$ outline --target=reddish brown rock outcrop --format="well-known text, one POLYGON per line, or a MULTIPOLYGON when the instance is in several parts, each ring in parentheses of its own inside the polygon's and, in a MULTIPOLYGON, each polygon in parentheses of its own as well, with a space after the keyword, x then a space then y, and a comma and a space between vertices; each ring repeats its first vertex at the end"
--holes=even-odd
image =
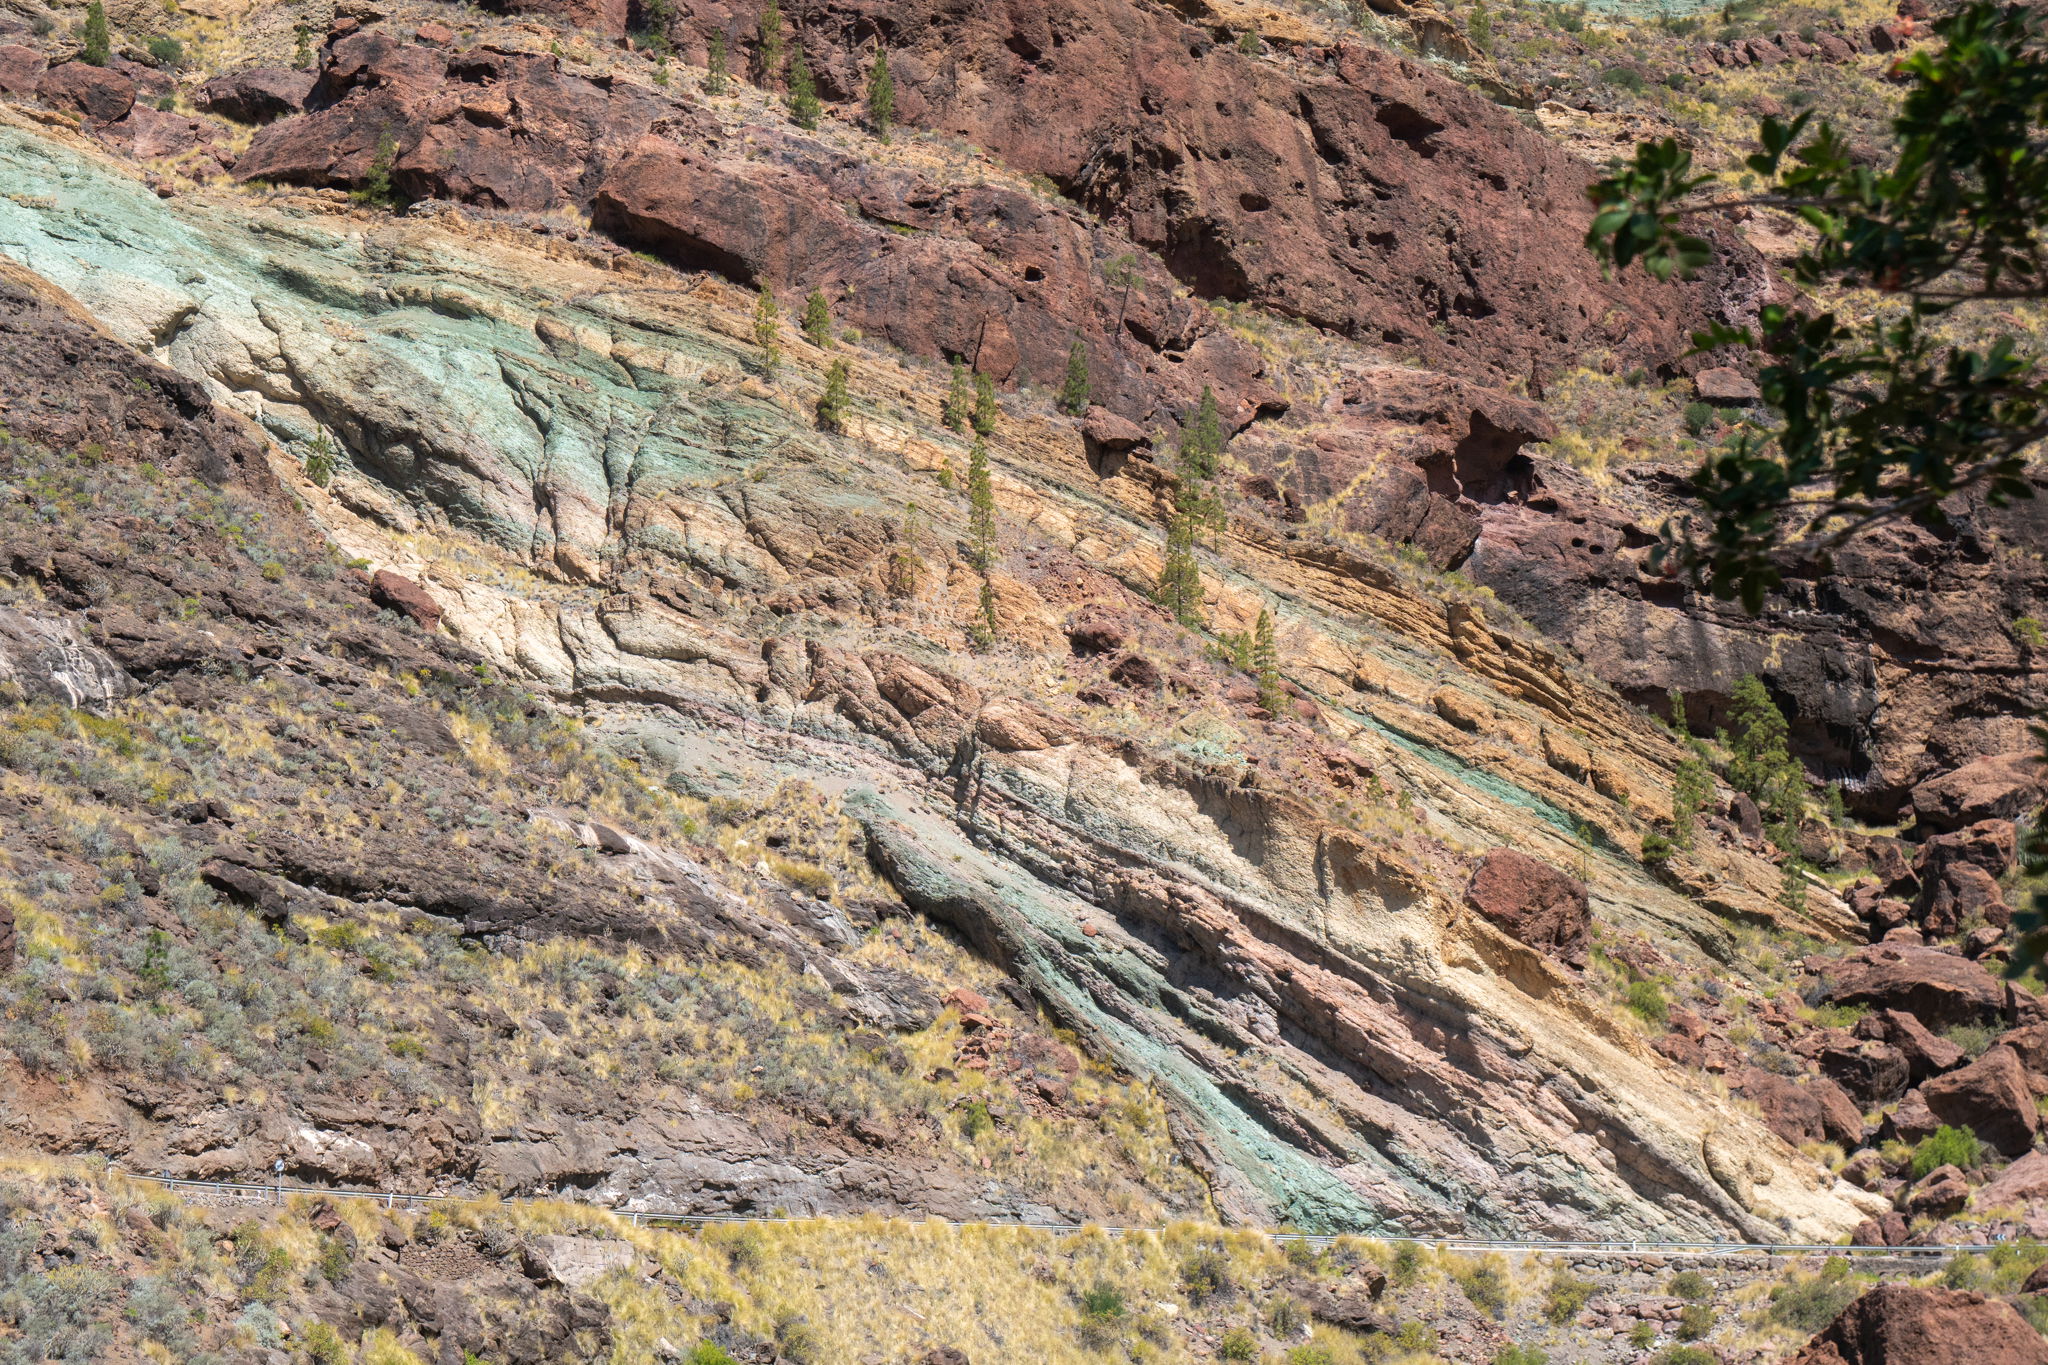
POLYGON ((1964 1360, 1976 1365, 2048 1365, 2048 1345, 2009 1304, 1977 1294, 1893 1282, 1879 1285, 1852 1303, 1787 1365, 1955 1365, 1964 1360))
POLYGON ((1931 1028, 1986 1022, 2003 1012, 2004 993, 1985 968, 1956 955, 1929 948, 1886 943, 1867 947, 1833 965, 1825 996, 1830 1002, 1849 1005, 1866 1004, 1879 1009, 1896 1009, 1912 1015, 1931 1028))
MULTIPOLYGON (((1350 335, 1404 347, 1468 374, 1476 366, 1500 379, 1577 361, 1591 349, 1613 350, 1628 365, 1676 360, 1694 320, 1746 312, 1771 287, 1761 262, 1745 250, 1716 265, 1707 284, 1668 289, 1607 282, 1582 246, 1591 169, 1477 93, 1393 52, 1348 41, 1285 65, 1253 60, 1171 8, 1069 0, 1026 6, 964 6, 937 0, 808 0, 785 7, 818 58, 820 83, 828 99, 858 99, 876 33, 889 43, 900 121, 967 138, 1020 170, 1047 175, 1070 196, 1159 254, 1173 274, 1202 297, 1254 301, 1350 335)), ((695 59, 729 10, 704 6, 678 34, 695 59)))
POLYGON ((36 93, 42 101, 55 107, 71 110, 98 122, 109 123, 123 118, 135 104, 136 90, 134 82, 116 72, 74 60, 49 69, 37 82, 36 93))
POLYGON ((1500 848, 1488 851, 1466 890, 1466 903, 1512 936, 1575 967, 1583 967, 1587 958, 1588 900, 1585 885, 1514 849, 1500 848))
POLYGON ((441 608, 419 583, 389 570, 379 570, 371 579, 371 598, 378 606, 408 616, 425 631, 432 632, 438 625, 441 615, 441 608))
POLYGON ((314 86, 315 77, 309 72, 272 68, 255 68, 221 75, 206 82, 196 91, 195 102, 202 109, 243 123, 264 124, 302 111, 314 86))
POLYGON ((0 94, 17 95, 33 95, 47 67, 47 62, 41 53, 31 48, 15 44, 0 45, 0 94))
POLYGON ((1980 1138, 2008 1157, 2029 1151, 2040 1124, 2027 1074, 2013 1050, 1996 1046, 1970 1065, 1931 1080, 1919 1089, 1923 1099, 1935 1116, 1947 1125, 1972 1128, 1980 1138))
POLYGON ((2030 814, 2048 794, 2048 770, 2044 770, 2037 750, 1988 755, 1914 787, 1911 808, 1921 826, 1940 831, 1956 830, 1989 819, 2014 820, 2030 814))
POLYGON ((1813 1078, 1802 1084, 1787 1077, 1751 1068, 1735 1081, 1736 1092, 1757 1105, 1771 1130, 1795 1145, 1831 1140, 1850 1149, 1862 1143, 1865 1129, 1860 1111, 1842 1087, 1827 1078, 1813 1078))

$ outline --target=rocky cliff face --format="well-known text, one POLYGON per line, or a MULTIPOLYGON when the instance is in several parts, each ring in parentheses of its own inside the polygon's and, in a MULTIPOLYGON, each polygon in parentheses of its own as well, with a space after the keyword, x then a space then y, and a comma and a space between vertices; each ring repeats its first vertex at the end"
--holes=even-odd
MULTIPOLYGON (((1508 384, 1598 349, 1624 365, 1675 367, 1690 324, 1745 315, 1769 289, 1761 258, 1731 240, 1704 284, 1623 293, 1578 250, 1584 167, 1511 115, 1418 63, 1351 42, 1278 41, 1254 57, 1167 9, 813 4, 792 10, 832 99, 851 99, 873 41, 889 43, 906 125, 977 141, 793 129, 762 91, 704 97, 699 79, 520 24, 343 20, 309 76, 220 77, 204 99, 257 131, 190 120, 188 157, 233 161, 234 185, 137 170, 136 92, 92 106, 35 76, 39 113, 0 109, 12 485, 27 491, 4 557, 18 621, 0 639, 22 700, 6 795, 41 846, 22 884, 114 903, 103 987, 65 955, 84 899, 14 929, 38 996, 7 1128, 39 1147, 114 1152, 166 1169, 238 1174, 280 1159, 312 1180, 580 1187, 617 1206, 1151 1218, 1194 1209, 1241 1221, 1405 1233, 1830 1239, 1901 1209, 1896 1171, 1850 1182, 1795 1143, 1918 1140, 1947 1112, 2030 1144, 2037 1008, 1987 975, 2012 843, 1985 832, 1909 861, 1898 843, 1816 828, 1834 863, 1875 869, 1849 900, 1779 864, 1744 802, 1716 795, 1692 846, 1646 859, 1644 835, 1669 829, 1681 740, 1639 706, 1678 687, 1696 726, 1715 723, 1735 675, 1762 670, 1791 703, 1798 742, 1875 812, 1922 792, 1930 828, 2020 814, 2031 775, 1939 776, 2018 746, 2019 716, 2040 701, 2024 637, 1991 632, 2039 598, 2026 512, 1970 515, 1951 542, 1895 535, 1748 622, 1645 571, 1643 548, 1680 493, 1657 473, 1601 488, 1539 457, 1553 419, 1508 384), (1207 387, 1230 429, 1226 529, 1201 548, 1206 635, 1156 607, 1168 440, 1207 387), (192 974, 191 1019, 234 994, 274 1056, 216 1041, 151 1083, 168 1043, 105 1002, 192 974), (962 486, 970 438, 941 420, 953 357, 1004 385, 987 444, 996 542, 984 561, 962 486), (843 332, 828 345, 780 327, 781 369, 762 365, 753 314, 761 285, 825 298, 843 332), (1936 1026, 2016 1027, 1986 1063, 1919 1042, 1936 1026), (1077 419, 1044 401, 1079 339, 1096 405, 1077 419), (1788 1005, 1792 983, 1832 1009, 1901 1015, 1869 1038, 1788 1005), (1248 638, 1263 611, 1275 619, 1276 676, 1251 677, 1248 638), (1865 943, 1909 922, 1961 950, 1865 943), (286 1004, 291 962, 335 1018, 286 1004), (832 363, 845 366, 847 410, 819 417, 832 363), (388 177, 411 211, 350 201, 388 177), (1804 980, 1776 945, 1823 945, 1804 980), (223 1082, 265 1098, 212 1104, 223 1082)), ((677 19, 683 46, 756 16, 697 6, 677 19)))

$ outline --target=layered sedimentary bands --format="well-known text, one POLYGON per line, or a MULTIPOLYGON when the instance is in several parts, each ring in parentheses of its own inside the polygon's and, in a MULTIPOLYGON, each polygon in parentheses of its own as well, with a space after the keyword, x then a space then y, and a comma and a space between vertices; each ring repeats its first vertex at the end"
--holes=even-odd
MULTIPOLYGON (((11 546, 10 576, 43 599, 1 646, 36 695, 108 701, 290 654, 291 615, 377 606, 412 621, 293 668, 478 671, 531 689, 663 787, 715 806, 802 781, 846 821, 887 907, 941 924, 1019 984, 1019 1063, 1056 1108, 1071 1082, 1034 1012, 1154 1089, 1214 1211, 1234 1221, 1415 1234, 1834 1239, 1893 1208, 1788 1142, 1807 1134, 1701 1080, 1727 1062, 1629 1027, 1585 974, 1589 936, 1678 974, 1741 976, 1740 934, 1842 946, 1921 892, 1896 842, 1856 853, 1899 874, 1853 906, 1817 882, 1795 910, 1740 808, 1666 863, 1640 860, 1644 830, 1667 821, 1683 742, 1642 708, 1677 687, 1695 725, 1722 721, 1735 678, 1760 671, 1792 712, 1797 744, 1870 811, 1945 831, 2020 814, 2038 780, 2017 758, 2043 682, 2005 623, 2039 609, 2039 509, 1962 517, 1952 539, 1897 532, 1748 621, 1699 600, 1646 565, 1653 529, 1683 494, 1667 471, 1603 489, 1540 457, 1550 419, 1508 386, 1593 348, 1675 373, 1690 326, 1748 317, 1773 286, 1763 260, 1731 237, 1701 283, 1622 290, 1579 250, 1586 168, 1483 97, 1406 58, 1306 34, 1280 57, 1250 57, 1163 7, 819 5, 795 8, 828 98, 853 98, 874 42, 890 45, 903 123, 980 144, 794 130, 756 92, 715 100, 652 81, 641 58, 565 63, 542 31, 498 23, 471 34, 346 19, 318 52, 318 76, 224 76, 202 102, 257 129, 178 119, 239 185, 151 182, 112 154, 167 132, 117 90, 76 96, 77 121, 0 108, 6 419, 14 437, 223 484, 370 573, 284 593, 179 580, 172 546, 139 558, 128 537, 11 546), (1276 701, 1154 605, 1169 441, 1207 386, 1233 434, 1228 527, 1203 554, 1210 624, 1218 638, 1273 611, 1286 695, 1276 701), (969 441, 939 421, 953 357, 1004 386, 993 437, 995 649, 968 649, 981 608, 962 478, 969 441), (762 284, 792 303, 814 288, 863 336, 826 351, 785 328, 781 374, 762 377, 750 314, 762 284), (148 360, 51 404, 60 371, 119 343, 148 360), (1329 332, 1305 358, 1216 302, 1265 308, 1329 332), (1083 341, 1096 405, 1069 420, 1042 398, 1083 341), (824 430, 814 416, 828 362, 849 364, 850 409, 824 430), (413 207, 398 216, 345 198, 386 172, 413 207), (218 651, 176 628, 185 599, 222 615, 218 651)), ((208 1138, 186 1099, 105 1105, 79 1149, 122 1147, 137 1165, 236 1174, 285 1158, 331 1179, 582 1185, 628 1207, 880 1209, 1099 1217, 1049 1184, 991 1192, 944 1163, 892 1183, 873 1161, 776 1145, 708 1106, 649 1124, 607 1107, 556 1103, 548 1131, 269 1097, 208 1138)), ((684 949, 735 933, 828 985, 885 1031, 906 988, 851 959, 850 898, 787 897, 795 925, 762 921, 749 862, 718 868, 533 790, 534 822, 606 853, 589 895, 514 858, 379 836, 347 851, 201 805, 218 894, 285 927, 299 896, 425 910, 486 945, 578 937, 684 949)), ((1941 989, 1940 972, 1871 958, 1839 993, 1887 1006, 1941 989)), ((1974 962, 1941 954, 1970 979, 1955 1023, 2025 1022, 1974 962)), ((682 7, 682 54, 737 17, 725 8, 682 7)), ((1199 1198, 1154 1180, 1153 1209, 1199 1198)))

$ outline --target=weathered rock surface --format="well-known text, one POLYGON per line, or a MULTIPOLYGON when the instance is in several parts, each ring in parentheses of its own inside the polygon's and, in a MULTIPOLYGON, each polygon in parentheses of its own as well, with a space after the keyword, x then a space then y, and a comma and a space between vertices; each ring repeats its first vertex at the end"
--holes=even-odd
POLYGON ((135 83, 117 72, 74 60, 51 68, 37 81, 36 92, 42 101, 57 107, 71 110, 98 122, 111 123, 124 117, 136 103, 135 83))
POLYGON ((1932 1029, 1985 1022, 2003 1013, 2004 993, 1985 968, 1954 954, 1931 948, 1881 943, 1858 951, 1833 966, 1826 997, 1836 1003, 1871 1006, 1910 1014, 1932 1029))
POLYGON ((263 124, 302 112, 317 80, 313 73, 279 68, 253 68, 228 73, 212 78, 200 86, 194 96, 194 102, 202 109, 242 123, 263 124))
POLYGON ((1863 1295, 1789 1361, 1787 1365, 1953 1365, 1954 1361, 1969 1360, 1987 1365, 2037 1365, 2048 1360, 2048 1345, 2009 1304, 1977 1294, 1894 1282, 1882 1284, 1863 1295))
POLYGON ((1514 849, 1491 849, 1482 860, 1465 892, 1466 903, 1517 939, 1576 967, 1585 966, 1588 934, 1587 892, 1581 883, 1514 849))
POLYGON ((1968 1066, 1935 1078, 1919 1088, 1924 1101, 1937 1118, 1949 1125, 1974 1129, 1979 1137, 2007 1157, 2029 1151, 2040 1122, 2027 1072, 2012 1049, 1994 1047, 1968 1066))

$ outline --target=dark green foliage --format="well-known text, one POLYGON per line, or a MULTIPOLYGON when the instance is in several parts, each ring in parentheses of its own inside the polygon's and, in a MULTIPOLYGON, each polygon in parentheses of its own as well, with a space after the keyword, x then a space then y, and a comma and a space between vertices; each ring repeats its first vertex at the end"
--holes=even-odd
POLYGON ((779 308, 772 288, 764 282, 758 295, 754 316, 754 338, 761 353, 760 362, 763 376, 772 381, 778 372, 781 355, 779 343, 779 308))
POLYGON ((801 329, 805 337, 818 347, 823 348, 832 346, 832 321, 828 301, 821 290, 813 289, 807 297, 801 324, 801 329))
POLYGON ((380 133, 376 147, 362 183, 350 196, 359 203, 388 208, 402 207, 404 201, 394 181, 394 171, 400 147, 393 132, 387 127, 380 133))
POLYGON ((1642 73, 1633 67, 1623 66, 1615 66, 1602 71, 1600 78, 1602 82, 1640 95, 1645 88, 1646 83, 1642 73))
POLYGON ((1647 831, 1642 835, 1640 857, 1644 864, 1661 864, 1669 861, 1676 851, 1674 845, 1670 839, 1655 831, 1647 831))
POLYGON ((1544 1314, 1546 1320, 1555 1326, 1564 1326, 1574 1321, 1589 1301, 1597 1287, 1593 1282, 1579 1278, 1562 1269, 1556 1269, 1553 1273, 1546 1291, 1544 1314))
POLYGON ((670 32, 676 16, 675 0, 642 0, 642 13, 645 21, 647 44, 664 59, 672 47, 670 32))
POLYGON ((1192 513, 1177 506, 1168 523, 1163 564, 1155 593, 1157 600, 1169 610, 1177 621, 1189 627, 1200 628, 1205 620, 1202 609, 1203 593, 1195 551, 1195 539, 1198 522, 1192 513))
POLYGON ((1467 1299, 1475 1308, 1495 1319, 1503 1317, 1507 1307, 1507 1281, 1504 1268, 1489 1259, 1464 1266, 1454 1271, 1454 1278, 1467 1299))
POLYGON ((991 478, 985 441, 977 439, 971 447, 967 480, 969 506, 968 561, 975 569, 985 575, 994 564, 996 539, 995 516, 991 478))
POLYGON ((658 55, 653 73, 653 79, 657 85, 665 87, 672 83, 672 75, 670 70, 668 54, 664 52, 658 55))
POLYGON ((708 1341, 700 1341, 687 1358, 686 1365, 737 1365, 729 1353, 719 1346, 708 1341))
POLYGON ((1423 1266, 1422 1247, 1417 1243, 1403 1241, 1395 1245, 1389 1272, 1390 1281, 1396 1288, 1405 1288, 1419 1281, 1423 1266))
POLYGON ((973 400, 972 386, 966 366, 962 362, 956 361, 952 364, 949 390, 941 410, 941 423, 952 430, 965 431, 972 420, 973 400))
POLYGON ((1712 1296, 1713 1285, 1698 1270, 1686 1270, 1674 1275, 1667 1286, 1667 1292, 1674 1297, 1691 1302, 1704 1301, 1712 1296))
POLYGON ((1661 988, 1656 982, 1648 980, 1637 980, 1629 983, 1624 994, 1624 1003, 1629 1010, 1647 1023, 1660 1028, 1668 1023, 1668 1003, 1661 988))
POLYGON ((311 28, 307 25, 302 23, 295 26, 295 44, 292 62, 293 68, 303 70, 310 67, 314 61, 311 43, 311 28))
POLYGON ((1229 1258, 1214 1248, 1203 1248, 1189 1256, 1181 1266, 1180 1277, 1183 1291, 1192 1303, 1199 1305, 1228 1295, 1234 1289, 1229 1258))
POLYGON ((889 142, 894 115, 895 85, 888 66, 886 50, 878 50, 875 61, 870 71, 866 95, 867 110, 871 127, 882 142, 889 142))
POLYGON ((1676 1331, 1677 1337, 1683 1341, 1696 1341, 1712 1332, 1716 1316, 1713 1309, 1705 1303, 1687 1303, 1681 1311, 1676 1331))
POLYGON ((1673 843, 1676 848, 1689 850, 1694 847, 1697 835, 1697 819, 1713 795, 1713 776, 1711 766, 1696 749, 1693 754, 1681 762, 1675 772, 1672 802, 1673 808, 1673 843))
POLYGON ((1077 336, 1070 348, 1065 376, 1056 404, 1059 410, 1070 415, 1078 415, 1088 406, 1091 390, 1088 363, 1088 351, 1085 343, 1077 336))
POLYGON ((1720 1365, 1719 1356, 1708 1348, 1690 1345, 1673 1346, 1655 1357, 1654 1365, 1720 1365))
POLYGON ((818 403, 816 412, 819 426, 830 431, 842 431, 845 414, 849 401, 848 383, 849 379, 849 365, 845 359, 834 361, 828 369, 825 386, 818 403))
POLYGON ((161 67, 174 69, 182 65, 185 59, 185 52, 181 41, 170 35, 159 35, 148 40, 147 49, 154 63, 161 67))
POLYGON ((2004 334, 1979 347, 1944 336, 1938 322, 1960 304, 2048 297, 2041 224, 2048 215, 2048 158, 2039 153, 2040 130, 2048 121, 2048 52, 2041 13, 2033 7, 1974 0, 1933 24, 1943 43, 1908 55, 1898 67, 1907 84, 1887 165, 1864 165, 1858 141, 1808 114, 1763 120, 1745 178, 1763 182, 1755 192, 1729 194, 1673 137, 1637 146, 1633 161, 1587 191, 1597 206, 1587 245, 1617 267, 1637 263, 1658 279, 1697 272, 1711 252, 1684 224, 1697 213, 1762 204, 1795 212, 1814 236, 1792 265, 1803 285, 1875 290, 1902 305, 1846 319, 1809 301, 1765 306, 1755 329, 1716 325, 1700 336, 1701 346, 1759 348, 1768 359, 1758 383, 1775 424, 1745 428, 1694 475, 1700 513, 1667 528, 1666 547, 1719 597, 1737 596, 1754 612, 1780 580, 1785 557, 1826 564, 1833 551, 1874 524, 1901 518, 1940 528, 1942 501, 1961 489, 1982 488, 1993 505, 2032 495, 2025 477, 2028 450, 2048 435, 2048 390, 2040 357, 2029 341, 2004 334))
POLYGON ((784 38, 781 8, 778 0, 768 0, 759 20, 757 52, 762 84, 772 83, 782 68, 784 38))
POLYGON ((82 46, 79 59, 87 64, 102 67, 106 66, 111 56, 111 38, 103 0, 89 0, 81 38, 82 46))
POLYGON ((1258 1345, 1256 1337, 1245 1328, 1237 1327, 1226 1331, 1219 1341, 1217 1349, 1218 1358, 1225 1361, 1244 1362, 1255 1361, 1258 1356, 1258 1345))
POLYGON ((1708 404, 1695 401, 1686 405, 1682 415, 1684 424, 1689 434, 1696 438, 1703 436, 1716 420, 1715 410, 1708 404))
POLYGON ((995 433, 1000 414, 992 382, 987 375, 978 373, 974 377, 974 403, 970 418, 973 429, 978 435, 986 437, 995 433))
POLYGON ((791 117, 798 127, 807 131, 816 131, 823 108, 816 91, 816 86, 801 44, 792 45, 787 106, 791 117))
POLYGON ((1731 786, 1753 797, 1780 848, 1793 846, 1796 827, 1805 814, 1806 777, 1803 768, 1789 755, 1787 721, 1759 678, 1750 674, 1738 681, 1733 693, 1727 744, 1732 753, 1726 776, 1731 786))
POLYGON ((1262 607, 1254 627, 1252 650, 1253 672, 1257 683, 1260 707, 1277 716, 1281 715, 1286 702, 1286 694, 1281 684, 1273 620, 1270 610, 1262 607))
POLYGON ((1480 52, 1491 54, 1494 43, 1494 16, 1483 0, 1479 0, 1467 16, 1467 33, 1474 47, 1480 52))
POLYGON ((1914 1148, 1911 1165, 1912 1178, 1918 1180, 1943 1165, 1953 1165, 1965 1170, 1972 1169, 1982 1162, 1984 1150, 1982 1143, 1971 1128, 1941 1125, 1934 1133, 1920 1141, 1914 1148))
POLYGON ((1492 1365, 1548 1365, 1548 1355, 1534 1346, 1512 1345, 1497 1352, 1493 1359, 1492 1365))
POLYGON ((1768 1316, 1770 1320, 1803 1333, 1816 1333, 1835 1319, 1846 1306, 1860 1295, 1862 1288, 1851 1276, 1849 1262, 1841 1256, 1830 1256, 1818 1273, 1772 1289, 1768 1316))
POLYGON ((1113 1320, 1122 1318, 1127 1313, 1124 1298, 1119 1290, 1105 1281, 1099 1281, 1081 1294, 1081 1308, 1085 1316, 1099 1320, 1113 1320))
POLYGON ((704 92, 711 96, 722 96, 727 90, 729 58, 726 39, 723 29, 713 31, 708 43, 706 76, 704 82, 704 92))

